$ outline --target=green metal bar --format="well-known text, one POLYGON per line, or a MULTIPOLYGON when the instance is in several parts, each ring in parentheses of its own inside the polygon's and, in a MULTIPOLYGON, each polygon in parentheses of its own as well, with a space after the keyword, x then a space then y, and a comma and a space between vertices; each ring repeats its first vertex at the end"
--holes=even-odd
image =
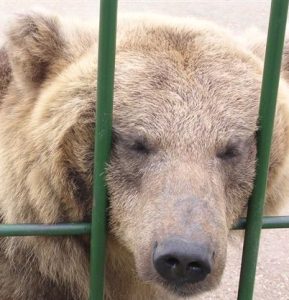
POLYGON ((97 95, 96 114, 95 142, 94 165, 94 179, 93 200, 92 217, 91 238, 90 261, 90 300, 102 300, 104 293, 104 277, 105 255, 106 231, 106 196, 105 169, 109 156, 111 145, 112 117, 114 81, 115 57, 116 35, 117 13, 117 0, 100 0, 100 7, 99 38, 98 67, 97 95))
POLYGON ((77 235, 90 234, 91 227, 90 223, 69 223, 65 224, 9 224, 0 224, 0 236, 54 236, 73 235, 77 235))
MULTIPOLYGON (((60 224, 0 224, 0 236, 54 236, 75 235, 79 235, 90 234, 91 230, 91 223, 62 223, 60 224)), ((289 216, 279 216, 277 217, 263 217, 262 226, 263 229, 276 229, 289 228, 289 216)), ((233 228, 235 230, 241 230, 245 229, 246 225, 246 219, 242 218, 233 228)))
MULTIPOLYGON (((289 228, 289 216, 280 216, 278 217, 263 217, 262 222, 262 229, 276 229, 289 228)), ((246 226, 247 222, 245 218, 243 218, 232 228, 235 230, 241 230, 246 229, 246 226)), ((1 230, 0 232, 1 234, 1 230)))
POLYGON ((247 223, 244 244, 241 271, 238 296, 238 300, 250 300, 253 296, 256 269, 260 236, 262 224, 262 218, 268 171, 272 135, 273 129, 277 95, 278 89, 282 55, 287 18, 288 4, 288 0, 272 0, 266 51, 262 87, 259 114, 259 123, 260 129, 257 140, 258 158, 255 183, 253 193, 248 205, 247 223))

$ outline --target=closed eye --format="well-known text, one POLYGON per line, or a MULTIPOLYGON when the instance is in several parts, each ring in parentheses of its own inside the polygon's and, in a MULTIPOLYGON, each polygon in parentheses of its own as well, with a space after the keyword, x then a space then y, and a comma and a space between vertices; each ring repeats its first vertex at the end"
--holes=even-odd
POLYGON ((245 139, 236 137, 230 139, 227 143, 225 147, 219 149, 216 154, 216 157, 220 159, 221 160, 231 162, 229 161, 236 162, 237 162, 243 158, 253 154, 254 152, 255 154, 256 143, 256 139, 255 132, 254 134, 245 139))
POLYGON ((220 151, 217 153, 217 157, 223 160, 230 160, 235 158, 239 156, 240 156, 241 152, 240 151, 236 146, 230 145, 224 149, 220 151))
POLYGON ((141 140, 135 140, 131 146, 130 145, 130 149, 138 153, 142 154, 146 154, 146 155, 150 153, 150 151, 149 147, 146 143, 145 141, 141 140))
POLYGON ((150 145, 146 138, 146 137, 138 135, 138 134, 134 135, 134 134, 123 135, 118 132, 115 130, 113 130, 113 148, 117 145, 122 145, 122 148, 134 153, 141 155, 147 155, 151 153, 152 151, 152 145, 150 145))

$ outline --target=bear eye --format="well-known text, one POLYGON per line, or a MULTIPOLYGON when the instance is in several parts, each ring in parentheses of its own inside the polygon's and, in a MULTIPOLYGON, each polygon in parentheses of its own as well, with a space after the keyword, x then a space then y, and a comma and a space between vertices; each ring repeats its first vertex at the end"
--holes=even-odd
POLYGON ((136 154, 143 155, 147 155, 151 153, 153 151, 152 146, 148 141, 146 137, 138 134, 122 134, 113 128, 112 143, 112 149, 123 149, 123 150, 132 152, 136 154))
POLYGON ((223 149, 217 153, 217 157, 223 160, 231 160, 238 157, 241 153, 239 147, 238 147, 235 145, 227 145, 225 149, 223 149))
POLYGON ((138 139, 133 142, 133 143, 130 147, 131 150, 140 154, 144 154, 146 155, 150 153, 150 151, 149 147, 147 143, 144 139, 138 139))

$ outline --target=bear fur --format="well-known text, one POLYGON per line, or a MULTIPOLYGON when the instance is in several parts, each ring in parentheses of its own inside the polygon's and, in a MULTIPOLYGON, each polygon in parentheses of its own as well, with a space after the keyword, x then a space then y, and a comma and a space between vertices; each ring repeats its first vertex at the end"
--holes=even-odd
MULTIPOLYGON (((112 153, 107 169, 109 209, 105 294, 106 300, 138 299, 178 299, 185 296, 194 298, 198 293, 212 289, 218 285, 225 265, 229 230, 239 217, 245 214, 248 200, 253 187, 256 162, 256 137, 263 59, 247 45, 216 25, 198 20, 183 21, 171 18, 138 16, 119 21, 117 43, 112 153), (206 241, 214 251, 212 271, 204 281, 179 287, 169 286, 156 272, 152 263, 152 250, 158 242, 174 235, 194 241, 206 241)), ((8 28, 6 41, 0 51, 0 218, 2 224, 19 223, 36 223, 89 222, 91 218, 93 151, 97 63, 97 28, 88 24, 82 24, 42 13, 32 13, 17 16, 8 28)), ((88 300, 89 288, 89 236, 73 237, 0 237, 0 300, 88 300)), ((289 127, 288 85, 281 77, 274 130, 265 213, 276 213, 288 196, 288 155, 289 127)), ((288 65, 284 56, 284 73, 288 65)))

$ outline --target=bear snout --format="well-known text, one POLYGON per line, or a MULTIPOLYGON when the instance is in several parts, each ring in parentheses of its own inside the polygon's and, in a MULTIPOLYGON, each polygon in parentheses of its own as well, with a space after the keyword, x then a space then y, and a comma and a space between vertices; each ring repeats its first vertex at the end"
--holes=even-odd
POLYGON ((156 271, 168 284, 179 285, 196 283, 204 280, 211 271, 212 269, 213 259, 214 253, 208 243, 204 242, 196 242, 177 237, 170 237, 159 243, 157 243, 153 250, 153 264, 156 271))

